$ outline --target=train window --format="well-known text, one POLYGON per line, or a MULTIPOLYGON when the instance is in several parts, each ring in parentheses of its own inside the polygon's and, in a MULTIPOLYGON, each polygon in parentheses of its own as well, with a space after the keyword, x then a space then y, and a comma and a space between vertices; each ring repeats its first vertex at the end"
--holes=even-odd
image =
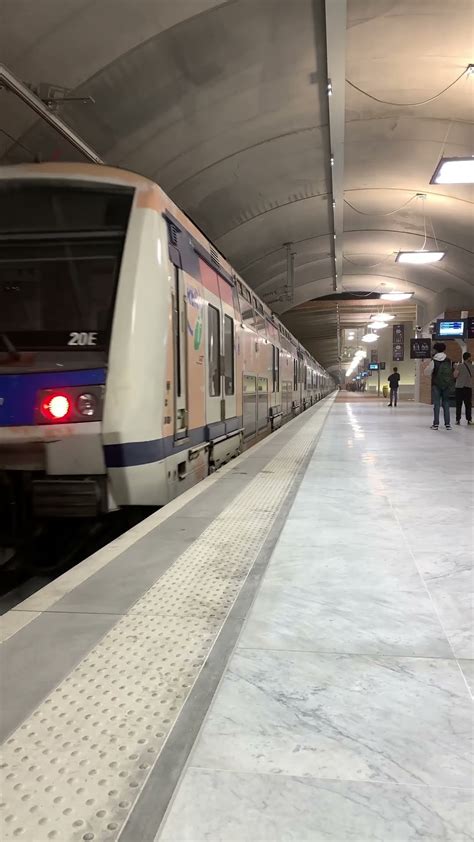
POLYGON ((233 319, 226 315, 224 316, 224 345, 225 367, 224 373, 225 377, 225 395, 234 395, 234 324, 233 319))
POLYGON ((46 232, 51 236, 65 233, 90 231, 125 232, 127 227, 134 194, 132 189, 109 186, 100 187, 95 184, 62 184, 46 180, 39 182, 16 181, 12 179, 3 182, 0 191, 0 232, 46 232))
POLYGON ((19 350, 61 350, 76 354, 86 350, 102 350, 107 347, 116 286, 120 267, 122 244, 119 238, 105 238, 99 242, 90 242, 86 236, 83 240, 68 240, 57 242, 35 238, 2 244, 0 251, 0 332, 7 332, 11 343, 19 350), (97 334, 88 348, 71 341, 73 332, 93 332, 97 334))
POLYGON ((245 298, 240 297, 239 301, 240 301, 241 318, 243 323, 250 329, 255 330, 255 321, 254 310, 252 304, 248 302, 245 298))
POLYGON ((280 351, 277 346, 273 346, 273 392, 278 392, 280 387, 279 385, 280 373, 280 351))
POLYGON ((294 362, 294 375, 293 380, 294 378, 294 383, 293 387, 296 391, 298 387, 298 363, 296 359, 292 362, 294 362))
POLYGON ((266 336, 266 325, 265 318, 258 312, 255 313, 255 318, 256 328, 258 332, 264 336, 266 336))
POLYGON ((219 396, 221 391, 220 384, 220 315, 217 309, 211 305, 208 305, 208 348, 209 396, 219 396))

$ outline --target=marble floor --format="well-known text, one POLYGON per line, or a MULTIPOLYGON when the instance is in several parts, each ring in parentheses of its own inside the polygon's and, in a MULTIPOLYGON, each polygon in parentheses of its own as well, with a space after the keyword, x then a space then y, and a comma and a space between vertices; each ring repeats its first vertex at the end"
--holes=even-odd
POLYGON ((162 842, 407 842, 462 842, 474 839, 472 755, 473 622, 472 607, 474 524, 474 436, 472 428, 430 431, 430 407, 406 404, 391 410, 380 403, 335 403, 285 524, 254 603, 157 838, 162 842))

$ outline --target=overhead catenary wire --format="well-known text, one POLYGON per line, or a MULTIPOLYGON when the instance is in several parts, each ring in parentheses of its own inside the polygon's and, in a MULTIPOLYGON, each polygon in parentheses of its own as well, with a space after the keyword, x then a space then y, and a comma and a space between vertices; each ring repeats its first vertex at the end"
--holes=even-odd
POLYGON ((422 251, 425 249, 427 238, 426 214, 425 199, 423 199, 423 219, 424 235, 424 239, 423 244, 421 250, 422 251))
POLYGON ((347 78, 345 80, 348 85, 363 95, 381 104, 398 107, 416 107, 431 103, 449 90, 464 76, 469 73, 469 68, 465 68, 455 79, 438 93, 424 100, 413 102, 397 102, 385 100, 374 95, 367 91, 366 91, 347 78))
POLYGON ((414 194, 400 206, 395 209, 388 212, 381 213, 377 212, 367 212, 363 211, 356 207, 348 200, 344 198, 344 203, 348 205, 354 211, 359 214, 367 216, 373 216, 375 215, 384 217, 393 215, 397 213, 403 209, 410 204, 413 200, 417 198, 419 194, 414 194))
POLYGON ((390 254, 386 255, 383 259, 372 264, 366 264, 357 262, 353 260, 344 254, 343 259, 348 262, 357 267, 366 269, 375 268, 381 265, 387 261, 391 257, 393 253, 391 252, 390 254))

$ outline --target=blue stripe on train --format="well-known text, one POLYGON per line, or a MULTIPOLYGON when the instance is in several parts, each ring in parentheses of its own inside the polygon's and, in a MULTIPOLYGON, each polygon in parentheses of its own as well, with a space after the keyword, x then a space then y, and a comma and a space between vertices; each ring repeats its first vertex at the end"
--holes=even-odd
POLYGON ((65 388, 74 386, 103 385, 106 379, 106 372, 104 368, 97 369, 84 369, 68 371, 64 370, 59 371, 18 373, 18 374, 0 374, 0 427, 12 426, 35 425, 35 411, 38 391, 44 389, 65 388))
POLYGON ((222 422, 218 422, 202 427, 189 430, 187 438, 181 443, 177 443, 173 436, 147 441, 104 445, 106 465, 110 468, 117 468, 137 466, 160 461, 173 454, 181 452, 224 435, 237 431, 242 425, 242 418, 237 416, 222 422))

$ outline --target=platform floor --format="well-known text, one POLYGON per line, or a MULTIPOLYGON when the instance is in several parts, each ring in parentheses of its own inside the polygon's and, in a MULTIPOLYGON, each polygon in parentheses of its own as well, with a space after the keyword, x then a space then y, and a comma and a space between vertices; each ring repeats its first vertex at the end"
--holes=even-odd
POLYGON ((474 445, 473 428, 430 431, 430 408, 406 403, 394 410, 375 402, 333 403, 331 398, 299 418, 176 502, 6 615, 2 693, 4 749, 3 839, 143 842, 346 842, 472 839, 472 702, 468 683, 474 684, 472 629, 474 445))

